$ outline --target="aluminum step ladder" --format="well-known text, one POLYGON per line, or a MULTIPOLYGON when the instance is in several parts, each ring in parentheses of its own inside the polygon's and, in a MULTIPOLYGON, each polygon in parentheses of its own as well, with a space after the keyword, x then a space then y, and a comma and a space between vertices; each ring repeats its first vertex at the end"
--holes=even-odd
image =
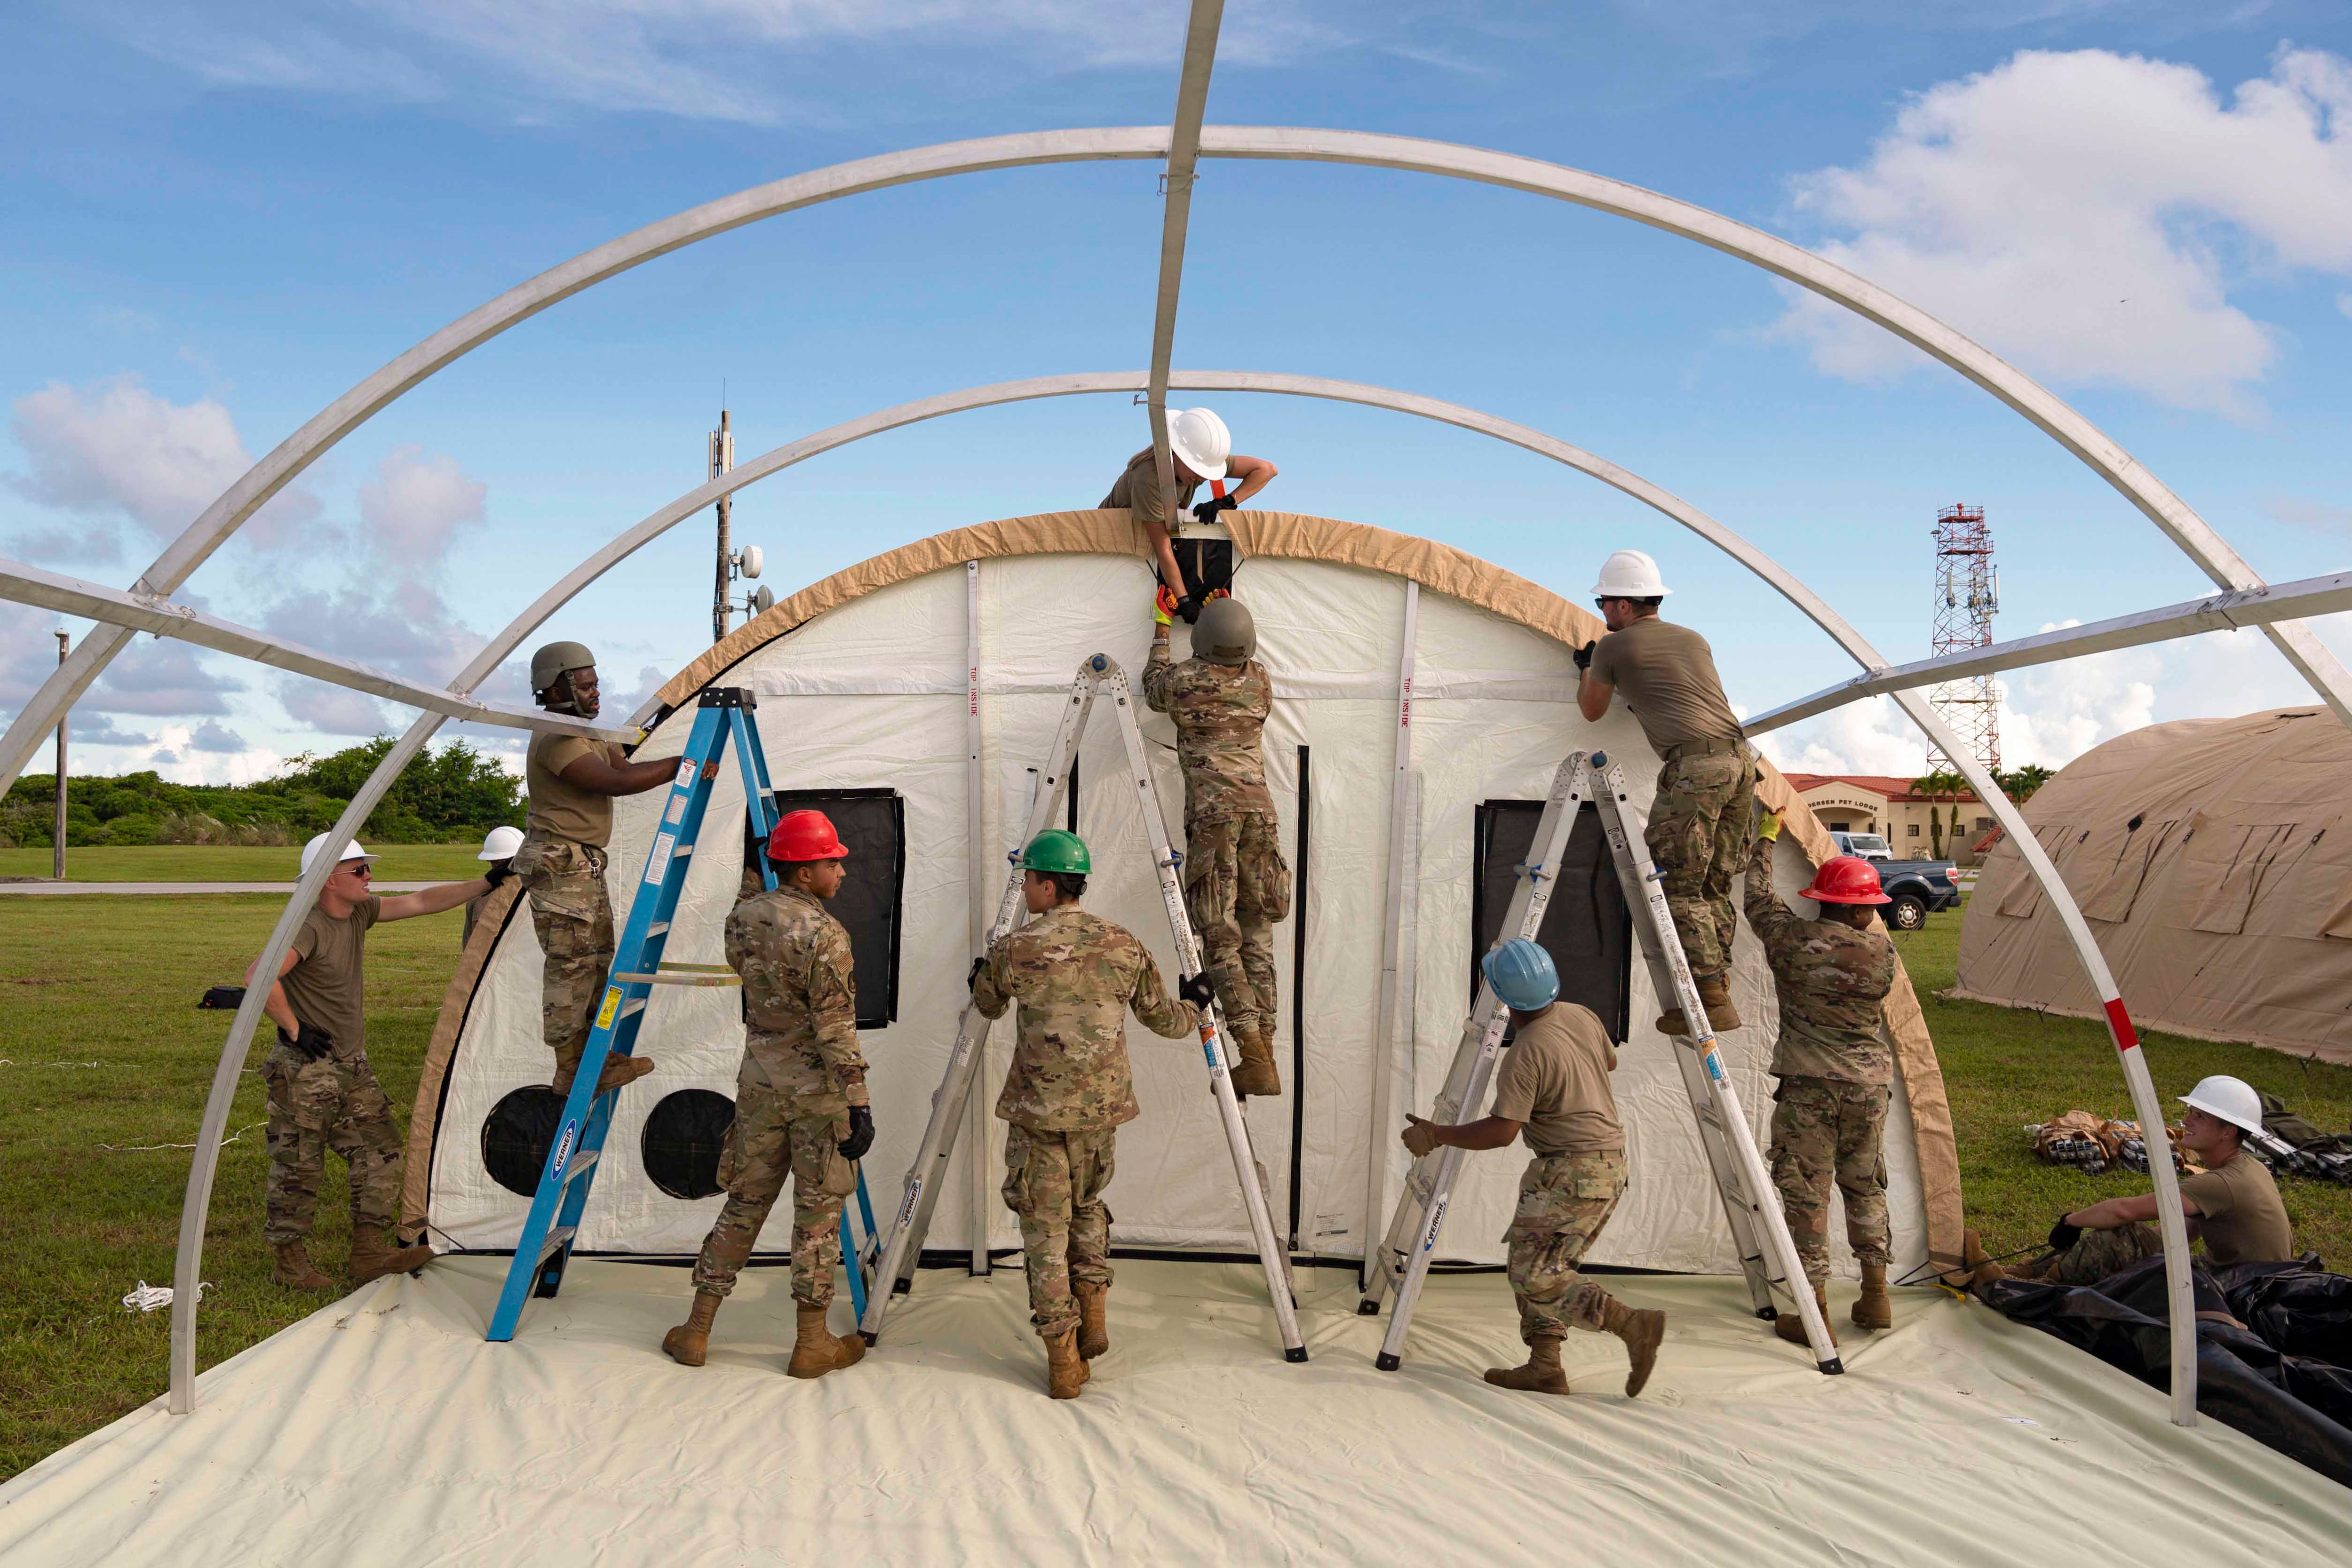
MULTIPOLYGON (((1019 844, 1024 847, 1052 823, 1060 806, 1089 714, 1098 695, 1109 698, 1118 723, 1181 974, 1201 972, 1201 955, 1183 900, 1179 856, 1168 839, 1128 678, 1118 663, 1097 652, 1079 665, 1019 844)), ((989 1022, 974 1003, 968 1003, 920 1143, 905 1180, 903 1197, 884 1243, 859 1326, 868 1344, 877 1342, 892 1298, 911 1290, 922 1247, 977 1078, 989 1022)), ((1201 1045, 1287 1361, 1305 1362, 1308 1356, 1298 1329, 1286 1249, 1278 1238, 1265 1196, 1265 1184, 1230 1081, 1231 1052, 1213 1001, 1202 1016, 1201 1045)), ((1009 857, 1014 863, 987 936, 991 948, 1013 930, 1024 911, 1018 848, 1009 857)))
MULTIPOLYGON (((1836 1375, 1844 1369, 1804 1277, 1776 1193, 1699 1000, 1655 870, 1636 825, 1621 766, 1601 752, 1571 754, 1561 765, 1536 835, 1536 860, 1520 868, 1521 884, 1504 925, 1505 936, 1536 937, 1579 809, 1588 802, 1595 807, 1656 995, 1675 998, 1690 1029, 1675 1039, 1675 1055, 1758 1317, 1773 1321, 1787 1300, 1799 1313, 1821 1373, 1836 1375)), ((1414 1165, 1359 1311, 1375 1315, 1383 1293, 1393 1289, 1397 1300, 1377 1363, 1381 1370, 1396 1370, 1465 1151, 1444 1146, 1414 1165)), ((1432 1120, 1450 1123, 1485 1104, 1507 1012, 1482 982, 1478 1002, 1432 1120)))
MULTIPOLYGON (((662 963, 663 952, 728 743, 733 742, 755 842, 764 846, 776 823, 767 763, 753 713, 757 697, 748 689, 719 688, 704 691, 612 964, 597 1013, 487 1335, 491 1342, 511 1341, 528 1300, 558 1295, 608 1132, 617 1091, 595 1092, 608 1055, 632 1055, 653 987, 664 984, 708 986, 740 984, 723 965, 662 963)), ((840 1231, 854 1306, 865 1311, 877 1234, 861 1168, 856 1194, 866 1239, 856 1240, 845 1204, 840 1231)), ((766 889, 777 887, 775 872, 762 853, 755 858, 766 889)))

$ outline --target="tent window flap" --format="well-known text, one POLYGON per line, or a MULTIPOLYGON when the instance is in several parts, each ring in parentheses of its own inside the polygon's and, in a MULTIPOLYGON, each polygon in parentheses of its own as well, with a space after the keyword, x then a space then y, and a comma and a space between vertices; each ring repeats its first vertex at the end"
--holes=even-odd
MULTIPOLYGON (((1586 805, 1572 829, 1558 883, 1537 940, 1552 956, 1561 979, 1560 999, 1590 1007, 1618 1041, 1628 1037, 1632 942, 1629 914, 1608 855, 1597 811, 1586 805)), ((1472 962, 1467 983, 1474 999, 1480 981, 1476 960, 1496 942, 1517 883, 1517 868, 1530 853, 1544 803, 1532 800, 1488 800, 1475 806, 1472 962)))
MULTIPOLYGON (((805 808, 824 812, 848 852, 849 876, 826 910, 846 929, 853 947, 858 1029, 881 1030, 898 1018, 903 888, 906 866, 905 800, 897 791, 886 788, 776 790, 772 796, 779 815, 805 808)), ((746 864, 754 864, 746 813, 746 864)))

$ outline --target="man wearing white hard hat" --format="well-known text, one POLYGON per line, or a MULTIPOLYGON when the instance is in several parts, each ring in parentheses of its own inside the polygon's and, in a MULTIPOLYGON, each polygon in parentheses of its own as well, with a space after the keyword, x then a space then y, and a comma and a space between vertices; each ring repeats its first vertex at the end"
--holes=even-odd
MULTIPOLYGON (((273 1276, 278 1283, 304 1290, 333 1288, 306 1254, 329 1150, 347 1161, 352 1221, 349 1271, 354 1284, 420 1268, 433 1258, 429 1247, 398 1247, 392 1235, 402 1181, 403 1141, 366 1055, 363 948, 367 930, 378 923, 443 912, 484 894, 511 872, 497 863, 483 879, 442 884, 404 895, 379 897, 369 890, 375 857, 349 841, 286 952, 263 1009, 278 1027, 277 1043, 265 1060, 268 1159, 265 1238, 275 1252, 273 1276)), ((301 851, 305 875, 329 849, 329 837, 321 833, 301 851)))
POLYGON ((1271 461, 1232 452, 1230 434, 1221 418, 1211 409, 1194 408, 1171 411, 1167 421, 1177 490, 1171 500, 1160 489, 1153 447, 1148 446, 1134 456, 1100 505, 1104 509, 1125 509, 1147 529, 1170 607, 1189 624, 1197 620, 1201 605, 1188 596, 1171 542, 1171 532, 1200 483, 1231 479, 1238 488, 1192 507, 1195 521, 1207 522, 1219 511, 1233 510, 1265 488, 1279 471, 1271 461))
MULTIPOLYGON (((507 868, 499 873, 499 881, 511 871, 510 862, 522 843, 523 836, 520 828, 503 825, 490 829, 477 859, 507 868)), ((468 900, 465 906, 464 930, 461 938, 461 952, 470 944, 476 926, 488 898, 488 892, 468 900)))
MULTIPOLYGON (((2217 1268, 2249 1262, 2294 1260, 2293 1231, 2270 1170, 2242 1147, 2242 1131, 2263 1131, 2261 1098, 2252 1087, 2232 1076, 2202 1079, 2180 1102, 2189 1107, 2182 1119, 2179 1144, 2205 1170, 2180 1179, 2179 1192, 2190 1238, 2203 1242, 2206 1262, 2217 1268)), ((2048 1237, 2049 1250, 2023 1268, 2005 1270, 1987 1261, 1974 1230, 1964 1233, 1968 1261, 1974 1267, 1972 1284, 2003 1277, 2041 1279, 2088 1287, 2163 1248, 2154 1222, 2158 1201, 2153 1193, 2108 1199, 2060 1215, 2048 1237)))
MULTIPOLYGON (((1577 651, 1580 710, 1587 721, 1600 721, 1620 692, 1663 763, 1644 837, 1709 1025, 1718 1032, 1742 1026, 1728 991, 1728 960, 1738 922, 1729 889, 1748 849, 1750 805, 1758 773, 1757 760, 1724 693, 1708 643, 1696 631, 1661 620, 1657 611, 1668 590, 1653 558, 1639 550, 1621 550, 1607 557, 1592 592, 1609 634, 1577 651)), ((1687 1028, 1679 1006, 1657 1020, 1661 1032, 1681 1036, 1687 1028)))

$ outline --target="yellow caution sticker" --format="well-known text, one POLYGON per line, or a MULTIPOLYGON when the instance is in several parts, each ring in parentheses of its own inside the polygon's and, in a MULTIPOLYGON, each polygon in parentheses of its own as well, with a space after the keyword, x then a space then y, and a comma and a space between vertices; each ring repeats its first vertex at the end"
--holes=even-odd
POLYGON ((623 995, 622 987, 608 987, 596 1018, 596 1028, 611 1028, 623 995))

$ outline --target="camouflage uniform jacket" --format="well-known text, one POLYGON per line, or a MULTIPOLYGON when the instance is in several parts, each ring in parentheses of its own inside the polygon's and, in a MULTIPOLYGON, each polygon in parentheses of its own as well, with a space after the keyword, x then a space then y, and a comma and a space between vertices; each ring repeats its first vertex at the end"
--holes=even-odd
POLYGON ((1096 1131, 1114 1127, 1138 1117, 1123 1020, 1130 1005, 1140 1021, 1159 1035, 1175 1039, 1199 1028, 1199 1009, 1170 995, 1149 952, 1139 940, 1121 927, 1087 913, 1073 903, 1058 906, 1008 934, 993 946, 973 985, 973 998, 985 1016, 997 1017, 1018 998, 1018 1034, 1013 1062, 994 1113, 1001 1119, 1039 1131, 1096 1131))
POLYGON ((1171 717, 1177 729, 1179 758, 1186 785, 1185 825, 1259 814, 1274 816, 1276 808, 1265 780, 1261 735, 1271 709, 1271 680, 1264 668, 1254 661, 1234 668, 1195 658, 1174 665, 1168 644, 1155 643, 1141 680, 1147 705, 1171 717))
POLYGON ((796 1098, 800 1114, 841 1114, 853 1100, 864 1102, 866 1067, 856 1035, 852 949, 846 932, 814 896, 797 888, 781 888, 739 902, 724 922, 725 961, 742 979, 748 1051, 778 1091, 796 1098))
POLYGON ((1883 1003, 1895 978, 1895 954, 1884 932, 1858 931, 1839 921, 1803 920, 1786 906, 1773 889, 1770 842, 1759 839, 1749 852, 1744 902, 1749 923, 1763 943, 1775 981, 1780 1008, 1780 1036, 1770 1071, 1782 1077, 1798 1076, 1878 1086, 1891 1083, 1893 1049, 1885 1030, 1883 1003))

